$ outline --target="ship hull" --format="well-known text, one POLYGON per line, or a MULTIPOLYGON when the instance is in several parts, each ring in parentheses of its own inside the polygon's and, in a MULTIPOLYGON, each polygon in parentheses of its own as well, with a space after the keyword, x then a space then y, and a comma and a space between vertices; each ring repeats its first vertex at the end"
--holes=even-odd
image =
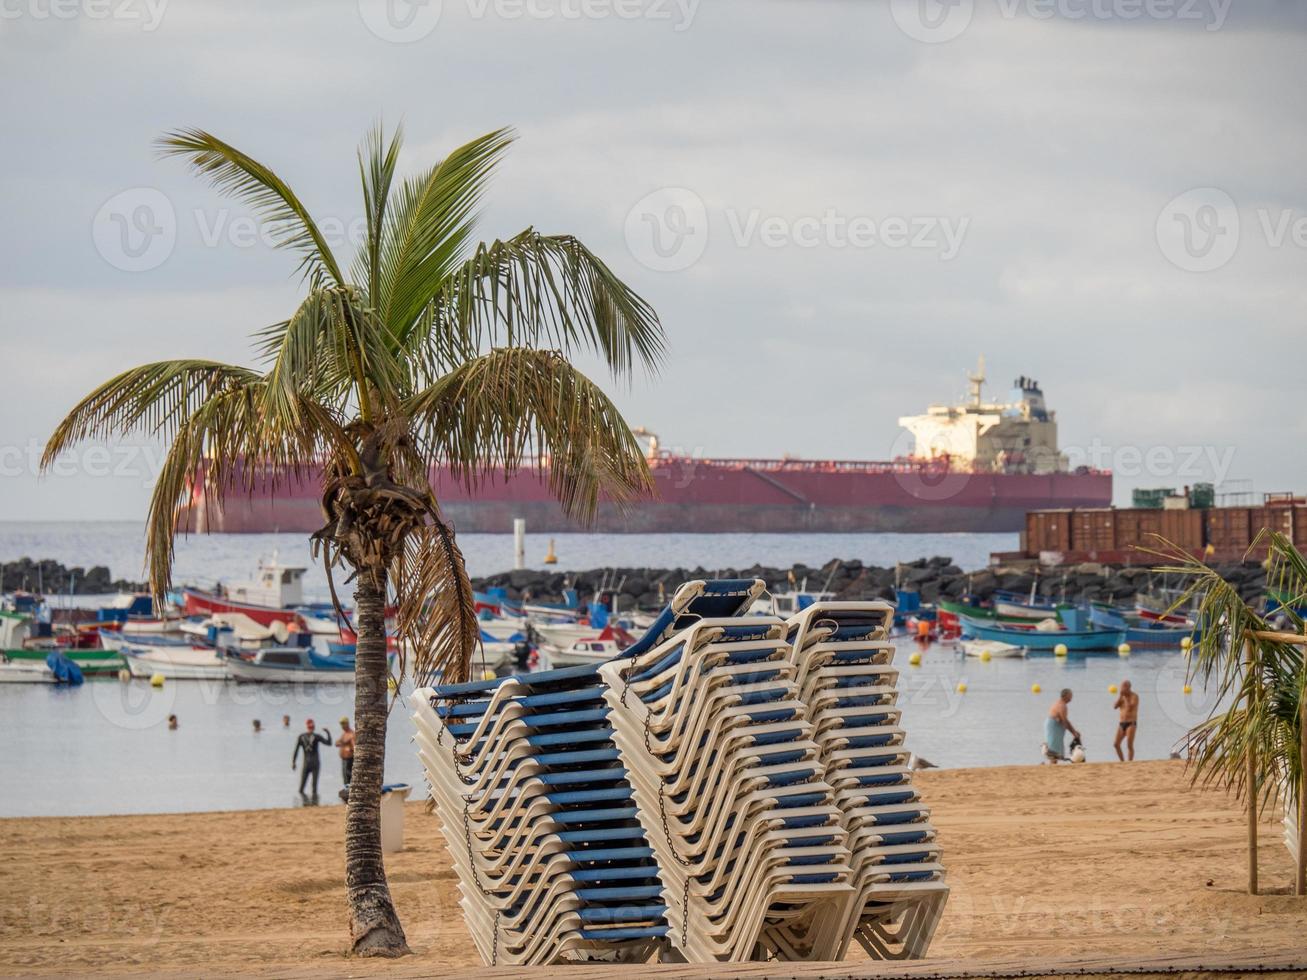
MULTIPOLYGON (((589 530, 614 533, 1009 532, 1023 529, 1027 510, 1103 506, 1111 500, 1110 473, 1006 474, 964 473, 902 463, 822 463, 798 461, 710 461, 672 458, 653 462, 654 495, 623 508, 603 501, 589 530)), ((552 498, 545 478, 535 470, 487 477, 472 492, 444 470, 435 469, 431 477, 444 514, 460 532, 508 533, 515 518, 523 518, 534 532, 564 532, 588 529, 566 517, 552 498)), ((224 532, 313 532, 323 524, 317 478, 283 479, 255 478, 252 494, 243 484, 219 502, 206 498, 198 487, 183 521, 188 530, 224 532)))

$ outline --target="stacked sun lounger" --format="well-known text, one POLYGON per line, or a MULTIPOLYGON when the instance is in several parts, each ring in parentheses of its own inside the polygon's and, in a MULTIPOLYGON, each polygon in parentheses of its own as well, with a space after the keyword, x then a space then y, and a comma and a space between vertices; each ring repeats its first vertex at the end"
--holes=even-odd
POLYGON ((589 958, 647 961, 667 930, 658 869, 633 805, 631 788, 613 742, 596 667, 590 665, 487 682, 440 687, 418 693, 416 714, 418 750, 426 768, 443 832, 459 876, 464 916, 485 963, 530 965, 589 958))
POLYGON ((834 788, 843 828, 848 835, 856 894, 844 931, 844 943, 835 958, 842 958, 850 941, 855 938, 874 958, 899 959, 925 955, 948 894, 934 828, 914 786, 898 701, 897 671, 892 665, 894 648, 888 637, 894 610, 888 603, 825 602, 814 604, 789 619, 786 630, 796 678, 820 750, 824 778, 834 788))
MULTIPOLYGON (((773 617, 702 618, 652 648, 602 666, 614 737, 629 771, 637 804, 664 881, 670 944, 677 953, 693 962, 734 961, 773 956, 788 959, 825 959, 836 942, 852 896, 848 850, 832 788, 823 780, 820 755, 795 684, 783 622, 773 617)), ((763 583, 720 583, 736 591, 745 610, 763 583)))
POLYGON ((415 692, 419 746, 441 825, 459 876, 462 908, 481 955, 488 964, 532 964, 585 959, 642 961, 651 957, 706 962, 758 959, 821 960, 840 958, 855 937, 876 958, 923 955, 948 895, 928 813, 913 790, 898 712, 893 650, 884 637, 893 608, 879 604, 820 603, 787 621, 745 614, 766 587, 759 580, 686 583, 641 641, 607 663, 415 692))

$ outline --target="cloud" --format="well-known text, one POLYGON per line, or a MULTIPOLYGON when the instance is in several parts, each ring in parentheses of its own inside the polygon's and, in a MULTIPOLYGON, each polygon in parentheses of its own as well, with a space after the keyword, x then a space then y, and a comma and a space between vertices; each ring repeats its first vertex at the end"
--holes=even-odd
MULTIPOLYGON (((612 389, 631 422, 658 430, 666 443, 722 455, 878 458, 894 447, 898 417, 959 395, 976 354, 986 353, 997 390, 1018 373, 1041 378, 1067 444, 1238 444, 1235 472, 1267 490, 1307 484, 1307 466, 1276 448, 1302 436, 1293 361, 1278 354, 1303 335, 1305 247, 1268 240, 1263 219, 1307 220, 1306 136, 1292 95, 1307 83, 1301 5, 1238 2, 1218 32, 1154 20, 1055 17, 1003 16, 998 0, 977 0, 975 21, 955 41, 923 45, 896 28, 887 4, 713 0, 682 33, 654 21, 477 18, 466 0, 445 0, 439 25, 415 44, 389 44, 368 31, 355 3, 235 5, 196 1, 168 5, 155 32, 82 20, 0 22, 0 81, 11 94, 0 200, 14 232, 0 242, 0 313, 4 354, 44 366, 18 386, 24 413, 6 413, 4 439, 44 438, 59 413, 103 377, 134 362, 191 350, 242 358, 247 332, 288 312, 298 296, 291 259, 260 244, 235 245, 228 229, 242 215, 175 161, 157 161, 149 141, 170 126, 204 125, 267 161, 292 182, 317 213, 348 219, 358 211, 354 147, 374 118, 406 122, 410 170, 493 126, 516 124, 522 137, 491 189, 481 229, 488 238, 534 227, 576 233, 657 306, 672 342, 662 378, 612 389), (1158 245, 1157 222, 1168 201, 1202 187, 1222 188, 1237 204, 1242 227, 1235 257, 1209 274, 1179 269, 1158 245), (90 230, 97 211, 113 195, 142 186, 165 194, 177 217, 176 246, 151 272, 123 273, 98 252, 90 230), (703 201, 708 239, 701 259, 679 272, 658 272, 642 264, 626 239, 628 212, 652 190, 683 187, 703 201), (885 222, 931 218, 967 224, 957 252, 884 244, 885 222), (879 237, 864 248, 834 241, 855 221, 871 222, 879 237), (778 246, 759 229, 780 227, 778 246), (815 223, 816 246, 799 244, 815 223)), ((5 482, 12 515, 122 516, 145 505, 138 488, 74 505, 26 481, 5 482)))

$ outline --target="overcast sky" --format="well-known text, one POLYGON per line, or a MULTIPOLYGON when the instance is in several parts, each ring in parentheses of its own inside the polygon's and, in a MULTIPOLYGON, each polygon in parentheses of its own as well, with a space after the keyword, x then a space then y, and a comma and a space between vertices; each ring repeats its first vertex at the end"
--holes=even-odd
POLYGON ((249 363, 248 334, 287 315, 302 291, 291 258, 252 239, 245 214, 150 146, 165 129, 202 126, 276 168, 318 215, 348 229, 359 213, 355 145, 376 118, 406 125, 408 170, 493 127, 515 125, 521 137, 491 190, 481 229, 486 239, 534 227, 579 235, 659 310, 671 344, 662 375, 610 388, 630 422, 658 431, 664 444, 711 455, 887 458, 907 449, 896 418, 962 395, 977 355, 985 354, 995 396, 1020 374, 1040 379, 1072 456, 1118 469, 1117 502, 1134 486, 1168 486, 1215 478, 1250 480, 1254 491, 1307 490, 1303 344, 1307 336, 1306 4, 1249 0, 862 0, 426 0, 223 2, 200 0, 0 0, 0 184, 5 234, 0 237, 1 519, 142 518, 152 451, 82 453, 61 474, 37 480, 30 461, 66 409, 99 382, 136 362, 196 355, 249 363))

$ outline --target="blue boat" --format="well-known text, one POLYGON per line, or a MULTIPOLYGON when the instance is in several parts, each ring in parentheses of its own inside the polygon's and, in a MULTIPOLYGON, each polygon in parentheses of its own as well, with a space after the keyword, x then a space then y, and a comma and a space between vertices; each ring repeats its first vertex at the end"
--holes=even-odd
POLYGON ((1197 642, 1198 632, 1191 626, 1171 626, 1161 622, 1131 616, 1120 610, 1094 605, 1089 608, 1089 621, 1098 628, 1125 631, 1125 642, 1134 647, 1179 647, 1186 636, 1197 642))
POLYGON ((1068 651, 1114 650, 1125 640, 1126 630, 1098 629, 1076 630, 1067 629, 1051 630, 1013 629, 961 616, 960 620, 963 635, 970 638, 999 641, 1026 648, 1027 650, 1053 652, 1058 645, 1065 645, 1068 651))

